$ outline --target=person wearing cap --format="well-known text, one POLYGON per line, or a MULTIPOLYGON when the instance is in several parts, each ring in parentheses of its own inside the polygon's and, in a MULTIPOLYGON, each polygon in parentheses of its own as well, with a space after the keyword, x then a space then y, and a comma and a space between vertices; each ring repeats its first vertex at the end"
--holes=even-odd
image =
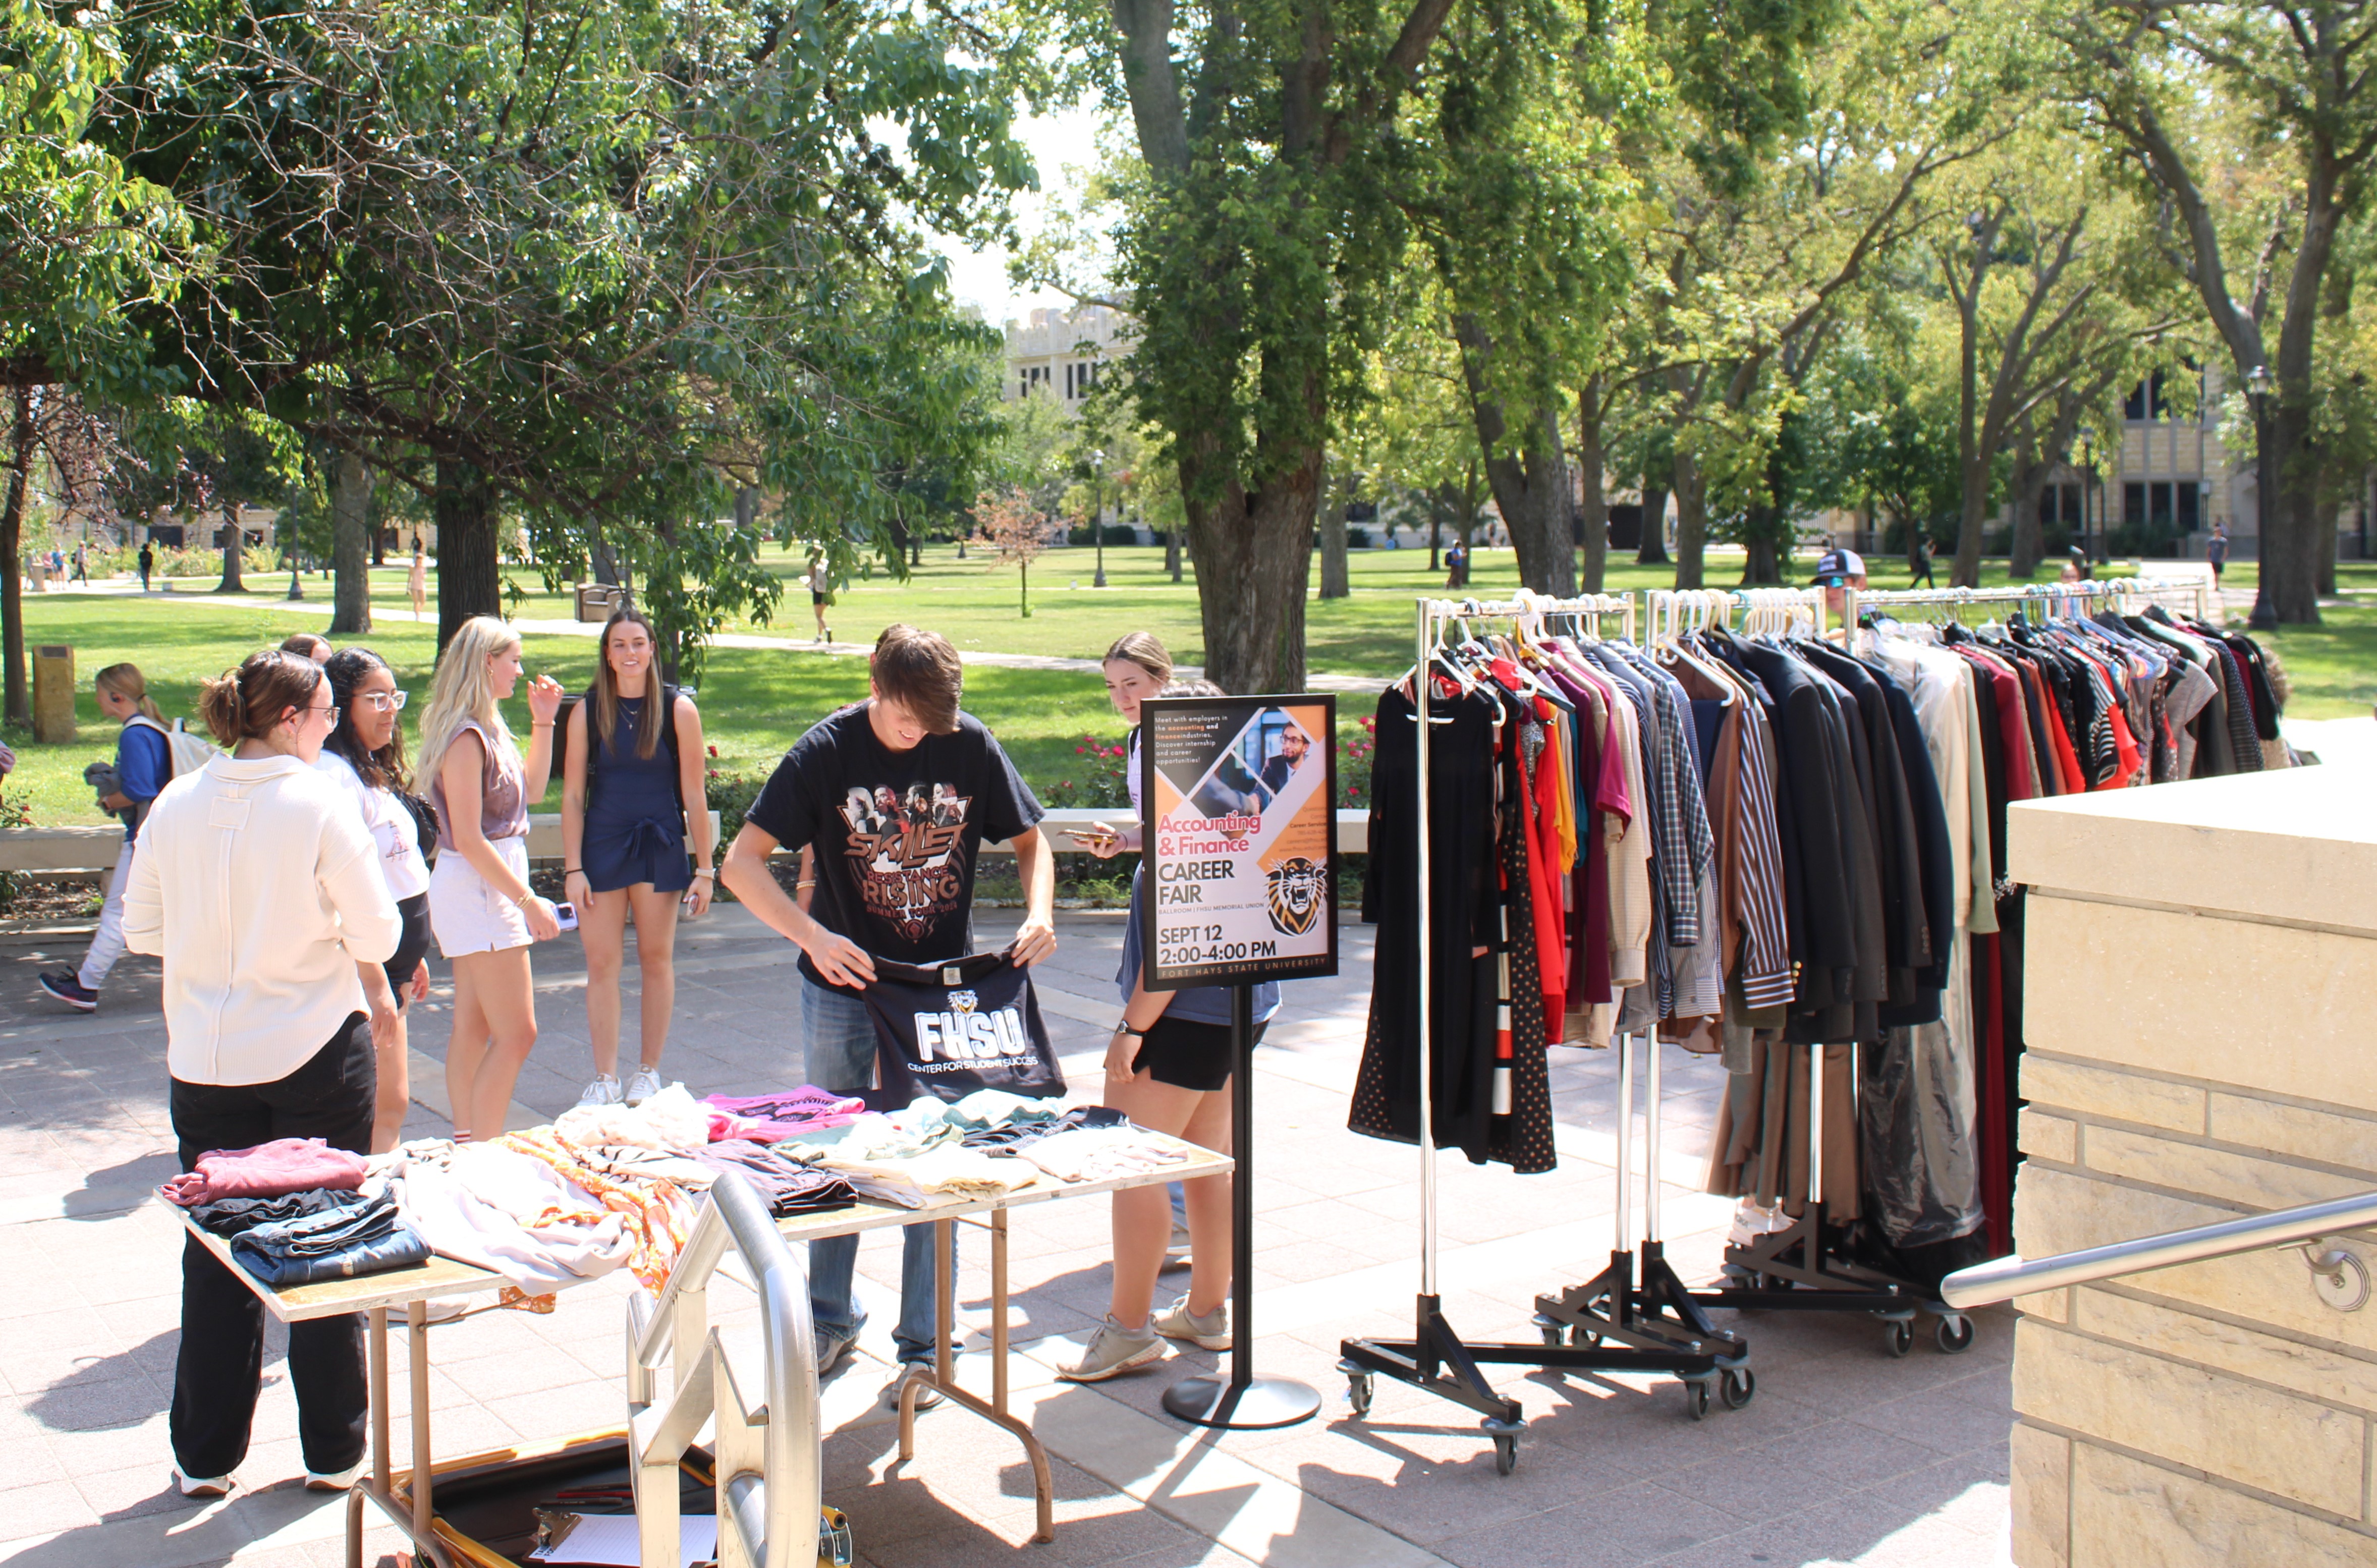
POLYGON ((1824 553, 1817 564, 1811 582, 1824 590, 1828 621, 1838 621, 1844 614, 1845 589, 1865 590, 1868 581, 1865 565, 1860 555, 1853 551, 1836 548, 1824 553))

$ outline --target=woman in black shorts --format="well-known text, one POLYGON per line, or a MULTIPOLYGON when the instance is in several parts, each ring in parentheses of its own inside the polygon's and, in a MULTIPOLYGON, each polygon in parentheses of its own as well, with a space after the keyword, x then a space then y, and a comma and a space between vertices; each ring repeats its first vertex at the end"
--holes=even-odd
POLYGON ((422 847, 421 823, 409 794, 400 715, 407 698, 382 658, 368 650, 351 648, 333 652, 323 666, 340 718, 325 742, 315 767, 352 796, 377 848, 382 873, 403 923, 398 951, 383 964, 357 964, 375 1023, 394 1013, 393 1045, 377 1051, 378 1085, 370 1149, 384 1154, 399 1143, 409 1105, 405 1005, 426 997, 431 980, 425 961, 430 937, 427 905, 429 869, 422 847))
MULTIPOLYGON (((1105 1061, 1105 1102, 1138 1124, 1224 1154, 1231 1153, 1231 988, 1215 987, 1152 993, 1141 987, 1141 901, 1147 896, 1143 875, 1136 875, 1117 987, 1125 1005, 1105 1061)), ((1151 1323, 1153 1295, 1172 1230, 1165 1190, 1153 1184, 1113 1194, 1114 1265, 1109 1313, 1090 1340, 1081 1362, 1058 1373, 1066 1381, 1100 1382, 1159 1359, 1166 1337, 1218 1350, 1231 1342, 1226 1306, 1231 1286, 1231 1178, 1225 1175, 1184 1182, 1191 1260, 1190 1290, 1151 1323)), ((1128 772, 1135 825, 1140 790, 1136 739, 1140 701, 1153 696, 1223 695, 1206 682, 1172 680, 1170 655, 1152 634, 1134 631, 1111 647, 1104 665, 1110 699, 1133 733, 1128 772)), ((1076 839, 1101 859, 1140 846, 1140 829, 1099 824, 1076 839)), ((1279 1007, 1279 987, 1269 983, 1255 987, 1256 1040, 1279 1007)))

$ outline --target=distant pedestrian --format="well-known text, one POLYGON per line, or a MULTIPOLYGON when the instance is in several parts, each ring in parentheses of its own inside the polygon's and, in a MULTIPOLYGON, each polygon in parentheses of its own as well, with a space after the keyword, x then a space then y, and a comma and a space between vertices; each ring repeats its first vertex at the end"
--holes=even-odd
POLYGON ((2229 554, 2229 542, 2223 524, 2216 523, 2206 548, 2206 556, 2217 587, 2221 582, 2224 569, 2229 554))
POLYGON ((822 553, 813 550, 808 557, 807 569, 801 581, 810 592, 817 630, 816 641, 822 644, 830 640, 830 631, 826 619, 826 612, 830 601, 830 576, 822 553))
POLYGON ((74 577, 76 581, 86 582, 90 581, 87 567, 87 545, 78 542, 73 557, 74 577))
POLYGON ((43 971, 37 978, 43 992, 80 1012, 94 1012, 102 986, 125 952, 125 902, 141 823, 151 803, 173 778, 172 752, 161 712, 146 692, 145 679, 137 666, 125 662, 100 669, 94 680, 101 712, 121 724, 113 770, 114 788, 101 797, 99 805, 125 822, 125 836, 110 879, 94 936, 78 970, 43 971))
POLYGON ((413 615, 417 620, 425 618, 426 565, 423 541, 417 533, 413 538, 412 560, 408 570, 407 590, 413 615))
POLYGON ((1469 576, 1469 549, 1465 544, 1456 540, 1446 552, 1444 557, 1448 571, 1446 585, 1449 591, 1467 586, 1469 576))
POLYGON ((1908 559, 1911 589, 1917 582, 1936 588, 1931 552, 1925 537, 1918 529, 1912 536, 1908 559))
POLYGON ((150 590, 150 578, 154 564, 154 553, 152 544, 145 540, 141 545, 137 557, 137 563, 143 593, 150 590))

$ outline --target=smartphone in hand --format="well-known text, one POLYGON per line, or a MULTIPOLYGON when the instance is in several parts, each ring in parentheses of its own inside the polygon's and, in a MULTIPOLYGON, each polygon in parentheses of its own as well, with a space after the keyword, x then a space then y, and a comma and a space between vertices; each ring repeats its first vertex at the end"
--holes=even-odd
POLYGON ((579 927, 579 916, 572 903, 564 902, 554 904, 558 928, 563 931, 576 930, 579 927))

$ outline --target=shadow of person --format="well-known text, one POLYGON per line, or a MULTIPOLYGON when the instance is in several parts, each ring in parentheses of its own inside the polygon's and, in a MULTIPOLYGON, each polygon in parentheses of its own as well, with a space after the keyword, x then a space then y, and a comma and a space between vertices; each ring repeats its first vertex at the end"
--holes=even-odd
POLYGON ((114 1216, 140 1204, 161 1183, 180 1172, 178 1156, 169 1150, 158 1150, 85 1174, 82 1188, 63 1196, 62 1215, 68 1219, 88 1220, 114 1216))

